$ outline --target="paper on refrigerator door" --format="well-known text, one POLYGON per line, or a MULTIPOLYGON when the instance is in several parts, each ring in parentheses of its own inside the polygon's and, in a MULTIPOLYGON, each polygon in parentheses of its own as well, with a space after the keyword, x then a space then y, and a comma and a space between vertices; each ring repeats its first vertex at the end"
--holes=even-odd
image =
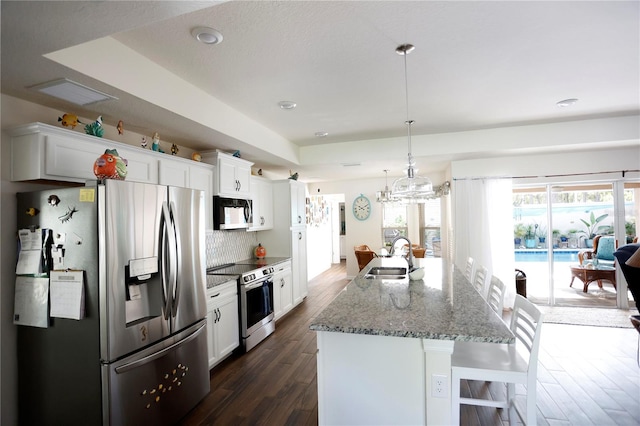
POLYGON ((73 319, 78 320, 84 318, 85 310, 84 300, 85 301, 83 277, 84 277, 83 271, 54 271, 50 272, 50 287, 51 309, 50 316, 53 317, 73 319))
POLYGON ((32 326, 44 328, 48 327, 48 310, 49 288, 49 278, 40 278, 20 276, 16 277, 14 307, 14 324, 32 326))
POLYGON ((42 247, 42 235, 40 230, 20 229, 18 233, 20 241, 20 250, 18 256, 18 261, 16 267, 16 275, 31 274, 37 274, 41 273, 42 247))

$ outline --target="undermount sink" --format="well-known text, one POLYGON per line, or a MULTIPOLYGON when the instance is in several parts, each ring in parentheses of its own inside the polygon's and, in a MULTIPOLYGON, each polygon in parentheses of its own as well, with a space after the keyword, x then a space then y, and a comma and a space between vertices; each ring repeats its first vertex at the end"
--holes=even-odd
POLYGON ((363 276, 368 279, 378 278, 387 279, 405 279, 407 275, 407 269, 403 267, 373 267, 363 276))

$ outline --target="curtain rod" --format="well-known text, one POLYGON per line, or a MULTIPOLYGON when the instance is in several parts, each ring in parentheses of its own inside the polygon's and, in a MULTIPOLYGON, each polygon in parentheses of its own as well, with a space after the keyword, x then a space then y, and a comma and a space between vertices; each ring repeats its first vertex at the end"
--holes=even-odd
POLYGON ((599 172, 577 173, 563 174, 541 175, 515 176, 495 176, 473 177, 457 178, 453 178, 454 181, 471 180, 496 179, 523 179, 546 178, 566 177, 577 176, 584 176, 595 175, 608 174, 621 173, 623 179, 627 173, 636 173, 640 172, 640 169, 635 169, 633 170, 627 170, 607 171, 599 172))

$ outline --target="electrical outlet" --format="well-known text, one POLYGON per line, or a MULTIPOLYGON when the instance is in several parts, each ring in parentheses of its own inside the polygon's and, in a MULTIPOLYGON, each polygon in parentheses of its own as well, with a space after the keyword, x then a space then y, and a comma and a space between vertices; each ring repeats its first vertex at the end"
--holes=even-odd
POLYGON ((448 398, 448 378, 446 375, 442 375, 432 374, 432 397, 441 398, 448 398))

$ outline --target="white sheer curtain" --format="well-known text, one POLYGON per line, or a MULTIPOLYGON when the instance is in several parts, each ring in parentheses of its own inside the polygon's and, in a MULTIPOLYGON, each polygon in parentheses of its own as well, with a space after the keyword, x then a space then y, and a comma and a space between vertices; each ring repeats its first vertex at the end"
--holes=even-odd
POLYGON ((513 247, 512 183, 510 179, 471 179, 454 181, 452 191, 455 200, 454 209, 454 261, 458 267, 464 268, 467 258, 471 257, 475 260, 476 269, 480 265, 487 267, 490 273, 504 282, 506 286, 505 307, 512 308, 515 298, 515 263, 513 247))

